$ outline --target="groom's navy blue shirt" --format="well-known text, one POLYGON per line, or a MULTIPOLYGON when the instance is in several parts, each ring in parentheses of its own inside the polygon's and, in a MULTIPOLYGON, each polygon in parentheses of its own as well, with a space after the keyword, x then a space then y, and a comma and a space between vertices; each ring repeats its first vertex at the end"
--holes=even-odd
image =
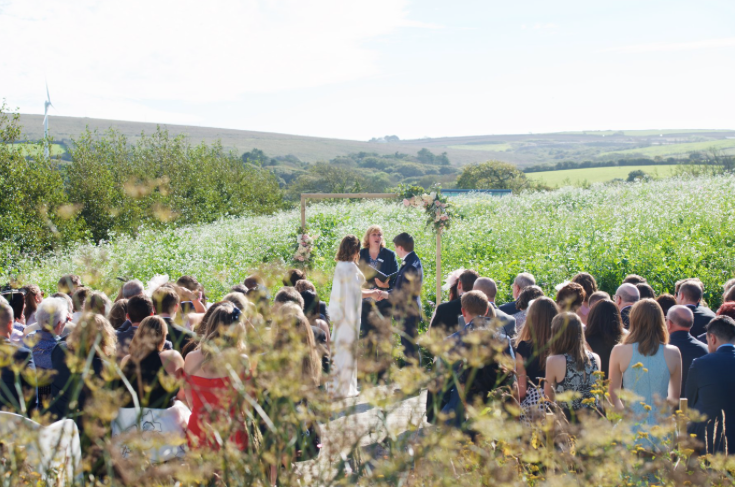
POLYGON ((396 275, 395 283, 392 290, 392 294, 401 293, 406 293, 408 297, 414 298, 420 302, 420 293, 423 280, 423 270, 421 262, 415 252, 410 252, 403 260, 403 264, 396 275))

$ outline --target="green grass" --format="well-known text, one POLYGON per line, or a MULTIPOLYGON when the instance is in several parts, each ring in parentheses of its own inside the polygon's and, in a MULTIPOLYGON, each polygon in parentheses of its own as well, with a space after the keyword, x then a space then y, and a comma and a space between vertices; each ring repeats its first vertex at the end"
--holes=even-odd
POLYGON ((574 169, 555 171, 550 171, 527 173, 527 177, 533 180, 541 182, 552 187, 559 187, 565 185, 578 185, 584 182, 590 183, 605 182, 615 179, 626 179, 629 173, 636 170, 641 170, 655 178, 664 178, 676 173, 679 166, 673 165, 663 165, 647 166, 643 165, 641 166, 620 166, 593 168, 574 169))
POLYGON ((446 147, 457 149, 479 151, 489 151, 502 152, 512 150, 513 146, 509 143, 500 143, 496 144, 479 144, 451 145, 446 147))
MULTIPOLYGON (((13 146, 23 154, 23 156, 34 155, 43 153, 43 146, 36 143, 17 143, 13 146)), ((52 143, 49 148, 50 155, 53 156, 61 155, 66 152, 65 148, 61 145, 52 143)))
POLYGON ((638 154, 650 157, 685 156, 692 152, 705 152, 714 148, 729 153, 734 152, 735 148, 735 139, 727 139, 723 140, 717 140, 676 144, 659 145, 642 148, 630 149, 618 151, 607 152, 600 154, 600 156, 613 155, 631 155, 638 154))

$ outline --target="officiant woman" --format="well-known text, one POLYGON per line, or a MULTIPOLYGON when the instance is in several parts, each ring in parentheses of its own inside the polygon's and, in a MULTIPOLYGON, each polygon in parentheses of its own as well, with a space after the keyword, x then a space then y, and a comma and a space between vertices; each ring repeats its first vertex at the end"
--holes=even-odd
MULTIPOLYGON (((359 257, 361 269, 366 279, 365 285, 367 289, 376 289, 387 290, 391 289, 395 279, 394 276, 385 281, 376 278, 376 269, 386 275, 395 274, 398 270, 398 265, 395 253, 385 247, 384 233, 381 227, 377 225, 372 225, 367 230, 363 239, 359 257)), ((390 330, 381 330, 380 321, 379 316, 391 317, 390 309, 391 305, 389 300, 377 301, 371 298, 363 299, 361 322, 361 338, 371 337, 364 343, 367 355, 372 355, 376 352, 375 348, 381 340, 390 330)))

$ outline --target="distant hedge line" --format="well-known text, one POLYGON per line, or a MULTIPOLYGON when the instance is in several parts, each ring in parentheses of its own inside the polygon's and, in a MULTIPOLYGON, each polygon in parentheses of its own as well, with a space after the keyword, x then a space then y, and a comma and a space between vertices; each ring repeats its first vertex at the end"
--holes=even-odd
POLYGON ((5 273, 12 272, 12 264, 20 254, 43 253, 69 242, 106 240, 115 234, 136 234, 143 228, 159 228, 169 225, 210 222, 225 216, 271 213, 284 207, 283 197, 275 176, 268 170, 242 161, 238 156, 225 152, 220 144, 192 146, 183 136, 172 137, 163 129, 150 136, 143 136, 134 144, 112 129, 104 134, 87 131, 69 146, 70 162, 42 157, 27 158, 12 144, 21 140, 22 130, 19 124, 19 115, 7 112, 4 105, 0 109, 0 253, 0 266, 5 273))

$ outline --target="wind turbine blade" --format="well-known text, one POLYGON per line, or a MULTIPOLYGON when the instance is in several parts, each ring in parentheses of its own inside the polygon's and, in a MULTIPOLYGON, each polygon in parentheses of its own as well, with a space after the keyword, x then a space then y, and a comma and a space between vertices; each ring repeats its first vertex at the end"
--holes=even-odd
POLYGON ((50 96, 47 82, 46 82, 47 98, 47 102, 48 100, 49 104, 51 103, 50 98, 50 96))

